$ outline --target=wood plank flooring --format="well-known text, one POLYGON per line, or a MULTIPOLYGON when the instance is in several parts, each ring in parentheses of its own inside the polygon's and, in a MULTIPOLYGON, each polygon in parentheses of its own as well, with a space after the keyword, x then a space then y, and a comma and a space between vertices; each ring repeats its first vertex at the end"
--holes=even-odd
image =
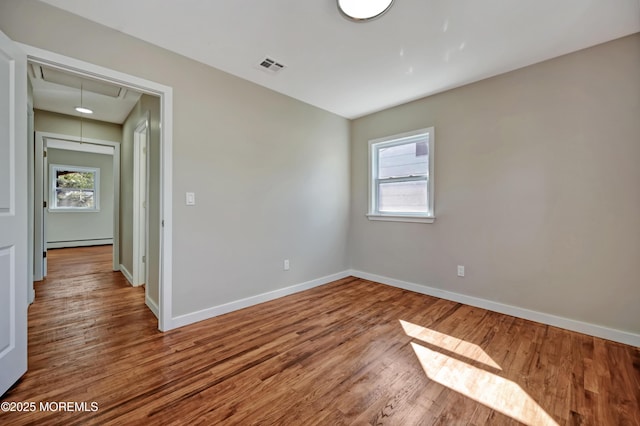
POLYGON ((640 349, 359 279, 350 278, 165 333, 158 332, 156 319, 144 304, 144 289, 130 287, 121 274, 112 272, 109 246, 49 251, 50 276, 36 286, 37 297, 29 312, 29 370, 17 385, 2 396, 2 402, 35 402, 36 412, 0 412, 0 424, 77 425, 169 424, 308 425, 436 425, 533 424, 640 425, 640 349), (79 410, 40 410, 40 403, 69 402, 87 402, 87 406, 71 407, 79 410))

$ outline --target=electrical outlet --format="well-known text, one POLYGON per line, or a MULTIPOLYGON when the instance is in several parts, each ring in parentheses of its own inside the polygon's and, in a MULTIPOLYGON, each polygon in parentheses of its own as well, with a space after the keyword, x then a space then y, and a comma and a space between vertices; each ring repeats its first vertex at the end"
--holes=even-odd
POLYGON ((460 277, 464 277, 465 275, 465 266, 461 265, 458 265, 457 268, 457 275, 460 277))
POLYGON ((289 259, 285 259, 283 263, 283 269, 286 271, 290 270, 290 263, 289 259))

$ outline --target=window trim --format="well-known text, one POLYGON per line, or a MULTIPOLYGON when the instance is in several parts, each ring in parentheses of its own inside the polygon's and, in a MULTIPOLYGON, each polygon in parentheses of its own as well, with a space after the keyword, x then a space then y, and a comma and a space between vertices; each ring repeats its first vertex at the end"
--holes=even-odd
POLYGON ((371 220, 422 223, 433 223, 435 219, 434 184, 434 148, 435 142, 434 127, 428 127, 395 135, 369 140, 368 145, 368 213, 365 215, 371 220), (380 181, 377 177, 378 167, 378 157, 376 153, 380 146, 389 147, 410 143, 412 139, 416 139, 424 135, 428 135, 428 178, 419 176, 395 177, 382 179, 383 181, 392 182, 397 182, 421 180, 427 180, 427 212, 423 214, 419 213, 402 213, 398 212, 388 213, 380 212, 377 207, 378 193, 378 186, 376 183, 380 181))
POLYGON ((48 211, 54 213, 83 212, 100 212, 100 168, 95 167, 91 167, 57 164, 49 164, 49 194, 48 211), (60 170, 83 172, 89 172, 94 173, 94 207, 90 208, 76 207, 57 207, 56 187, 56 172, 60 170))

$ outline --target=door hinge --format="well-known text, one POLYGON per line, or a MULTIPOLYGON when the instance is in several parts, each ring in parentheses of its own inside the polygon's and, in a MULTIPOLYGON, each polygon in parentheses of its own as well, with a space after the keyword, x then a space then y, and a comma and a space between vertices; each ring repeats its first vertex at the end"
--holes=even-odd
POLYGON ((47 201, 43 201, 43 208, 47 208, 47 201))
POLYGON ((164 220, 161 221, 161 226, 164 227, 164 220))
POLYGON ((146 256, 142 256, 142 262, 145 263, 146 263, 146 256))
POLYGON ((47 151, 45 150, 43 153, 43 157, 45 157, 46 159, 47 155, 47 151))
POLYGON ((45 250, 43 253, 43 258, 46 258, 47 257, 47 253, 45 250))

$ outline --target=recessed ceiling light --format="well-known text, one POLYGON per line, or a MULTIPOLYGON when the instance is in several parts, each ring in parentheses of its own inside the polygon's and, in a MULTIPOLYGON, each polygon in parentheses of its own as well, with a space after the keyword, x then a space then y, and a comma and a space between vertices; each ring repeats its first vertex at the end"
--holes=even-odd
POLYGON ((384 14, 391 6, 394 0, 337 0, 338 10, 346 17, 354 21, 366 21, 374 19, 384 14))
POLYGON ((93 114, 93 110, 90 109, 85 107, 78 106, 74 108, 76 111, 85 114, 93 114))

